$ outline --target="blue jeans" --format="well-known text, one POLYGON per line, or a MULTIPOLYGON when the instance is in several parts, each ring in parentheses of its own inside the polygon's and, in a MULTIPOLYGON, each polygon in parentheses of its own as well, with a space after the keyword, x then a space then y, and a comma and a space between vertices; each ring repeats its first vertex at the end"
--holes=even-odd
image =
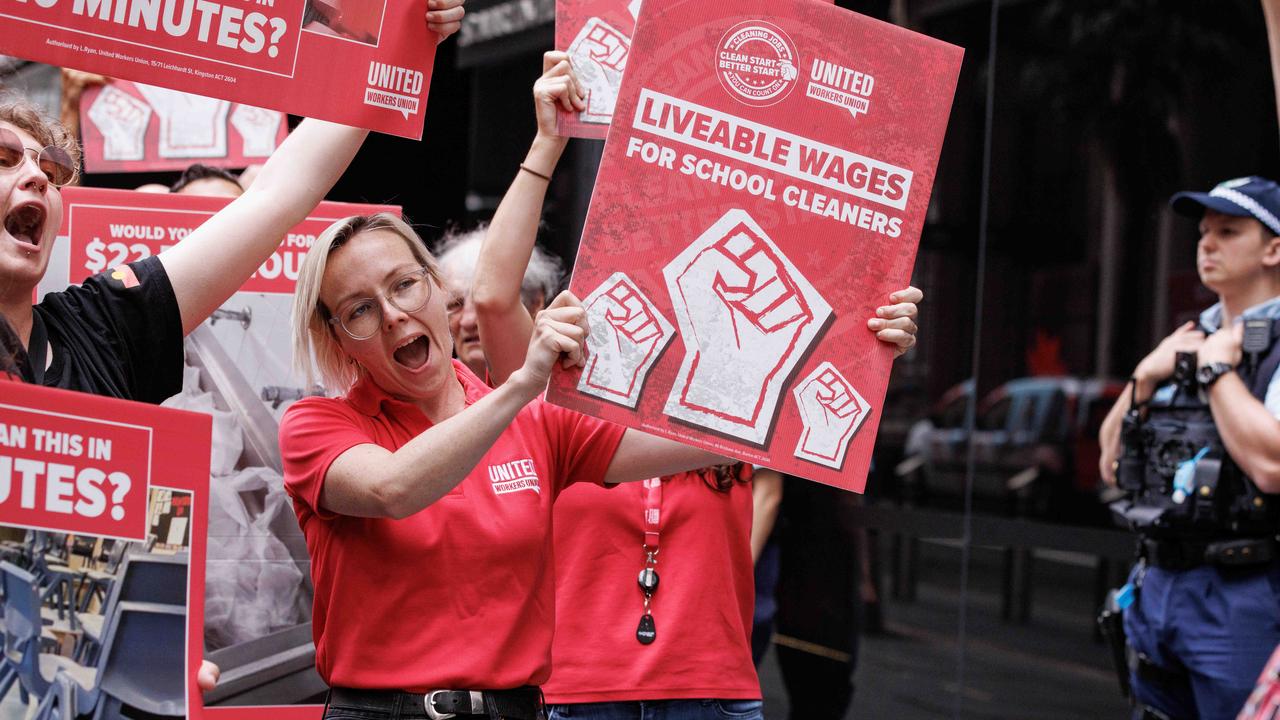
POLYGON ((694 700, 665 700, 589 703, 550 706, 549 720, 763 720, 763 708, 761 700, 728 700, 698 699, 694 700))
POLYGON ((1166 669, 1186 668, 1180 682, 1160 684, 1131 673, 1131 680, 1137 700, 1157 709, 1173 719, 1232 720, 1239 712, 1272 651, 1280 642, 1280 562, 1268 566, 1231 568, 1205 566, 1183 571, 1171 571, 1153 567, 1147 570, 1135 603, 1126 610, 1123 622, 1131 646, 1166 669))

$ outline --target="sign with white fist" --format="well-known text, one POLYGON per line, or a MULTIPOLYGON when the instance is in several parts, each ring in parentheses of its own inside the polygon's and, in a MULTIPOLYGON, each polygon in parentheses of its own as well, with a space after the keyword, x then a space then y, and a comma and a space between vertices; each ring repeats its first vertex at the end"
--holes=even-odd
MULTIPOLYGON (((585 303, 590 326, 585 367, 555 370, 547 392, 548 401, 729 457, 858 492, 864 489, 896 346, 878 340, 868 323, 895 292, 908 286, 963 54, 959 48, 813 0, 649 1, 558 0, 557 36, 592 99, 612 103, 612 117, 570 287, 585 303), (615 94, 601 97, 614 72, 622 77, 615 94)), ((561 128, 581 128, 585 118, 561 115, 561 128)))
POLYGON ((91 88, 82 96, 80 106, 85 172, 147 172, 184 169, 194 162, 230 169, 238 169, 264 161, 287 136, 286 116, 280 112, 128 81, 113 80, 108 84, 91 88))

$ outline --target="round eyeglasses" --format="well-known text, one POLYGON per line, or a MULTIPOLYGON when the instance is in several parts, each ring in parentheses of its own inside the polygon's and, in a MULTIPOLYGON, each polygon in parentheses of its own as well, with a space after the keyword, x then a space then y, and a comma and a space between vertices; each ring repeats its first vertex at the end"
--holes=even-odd
POLYGON ((47 146, 42 149, 29 148, 25 146, 18 134, 6 128, 0 128, 0 167, 7 171, 18 168, 29 153, 35 160, 37 165, 52 185, 60 188, 72 182, 77 175, 77 166, 67 151, 54 145, 47 146))
POLYGON ((382 326, 383 314, 380 298, 385 298, 392 306, 405 313, 415 312, 423 308, 430 299, 432 282, 429 271, 423 268, 398 277, 389 284, 385 292, 376 297, 354 299, 346 303, 327 321, 331 324, 337 325, 353 339, 358 340, 368 339, 377 333, 382 326))

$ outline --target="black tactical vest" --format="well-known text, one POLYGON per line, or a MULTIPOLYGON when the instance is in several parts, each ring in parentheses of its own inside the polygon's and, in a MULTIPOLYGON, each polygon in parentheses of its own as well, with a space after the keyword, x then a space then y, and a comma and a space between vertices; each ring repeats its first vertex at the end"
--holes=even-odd
MULTIPOLYGON (((1117 523, 1155 539, 1174 538, 1186 540, 1274 536, 1280 529, 1280 495, 1262 493, 1227 454, 1207 403, 1194 379, 1183 378, 1165 383, 1161 388, 1173 386, 1173 394, 1157 392, 1147 407, 1145 419, 1133 411, 1125 417, 1122 432, 1122 452, 1117 473, 1118 484, 1129 496, 1110 505, 1117 523), (1177 492, 1173 482, 1180 465, 1198 455, 1200 459, 1185 472, 1184 492, 1177 492)), ((1271 322, 1268 348, 1264 352, 1246 353, 1237 371, 1254 397, 1263 402, 1271 380, 1280 364, 1280 319, 1271 322)))

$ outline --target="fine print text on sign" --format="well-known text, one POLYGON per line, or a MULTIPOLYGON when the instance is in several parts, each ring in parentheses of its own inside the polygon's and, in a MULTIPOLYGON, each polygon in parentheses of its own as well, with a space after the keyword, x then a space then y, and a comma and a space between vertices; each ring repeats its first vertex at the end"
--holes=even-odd
POLYGON ((0 31, 7 54, 212 98, 339 122, 406 137, 420 138, 436 40, 425 24, 426 0, 119 0, 10 0, 0 10, 0 31))
POLYGON ((555 372, 547 398, 597 416, 724 454, 855 491, 863 490, 893 355, 866 327, 866 319, 909 281, 962 56, 961 49, 812 0, 750 0, 729 4, 681 0, 642 5, 632 43, 570 288, 585 300, 592 331, 585 368, 555 372))
MULTIPOLYGON (((51 264, 49 282, 79 283, 91 276, 157 254, 179 242, 231 200, 224 198, 68 187, 63 190, 64 214, 60 235, 70 238, 65 277, 56 263, 51 264)), ((334 221, 352 215, 386 211, 399 214, 400 208, 393 206, 321 202, 309 217, 285 235, 280 246, 242 287, 241 291, 292 295, 303 258, 318 235, 334 221)))
POLYGON ((80 111, 84 150, 83 164, 86 172, 146 172, 184 169, 194 162, 218 167, 238 169, 264 162, 287 136, 288 130, 285 113, 128 81, 113 81, 87 90, 81 100, 80 111))

